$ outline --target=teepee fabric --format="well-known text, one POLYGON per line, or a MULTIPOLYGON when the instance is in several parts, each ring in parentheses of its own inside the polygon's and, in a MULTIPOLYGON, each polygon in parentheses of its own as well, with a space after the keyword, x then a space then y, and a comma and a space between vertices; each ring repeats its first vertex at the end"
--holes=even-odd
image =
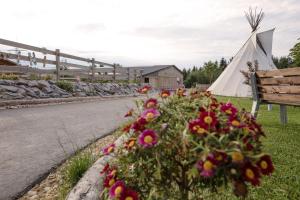
POLYGON ((244 84, 245 78, 241 72, 241 70, 246 71, 248 70, 247 62, 249 61, 253 63, 256 59, 258 62, 259 70, 272 70, 276 68, 272 60, 272 45, 273 35, 274 29, 260 33, 254 32, 253 33, 243 46, 234 57, 230 63, 214 83, 207 89, 216 95, 229 96, 243 97, 247 97, 251 96, 251 86, 244 84))

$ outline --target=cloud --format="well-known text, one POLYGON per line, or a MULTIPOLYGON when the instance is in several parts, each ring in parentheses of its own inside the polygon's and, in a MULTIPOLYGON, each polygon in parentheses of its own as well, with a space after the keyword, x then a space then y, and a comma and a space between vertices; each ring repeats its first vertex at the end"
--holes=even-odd
POLYGON ((106 29, 105 25, 100 23, 90 23, 88 24, 83 24, 76 26, 76 29, 82 32, 88 33, 93 32, 101 31, 106 29))

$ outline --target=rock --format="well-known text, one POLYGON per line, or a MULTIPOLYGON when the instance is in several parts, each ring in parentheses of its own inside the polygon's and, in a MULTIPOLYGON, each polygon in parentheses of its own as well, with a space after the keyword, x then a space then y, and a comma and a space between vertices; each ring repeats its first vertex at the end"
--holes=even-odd
POLYGON ((29 81, 28 84, 29 87, 38 87, 38 82, 35 80, 31 81, 29 81))
POLYGON ((26 96, 26 90, 22 89, 23 88, 18 88, 17 93, 22 94, 20 95, 26 96))
POLYGON ((39 80, 38 82, 38 86, 41 90, 41 88, 46 88, 44 87, 50 88, 50 85, 47 81, 43 80, 39 80))
POLYGON ((5 89, 7 91, 15 93, 18 91, 18 88, 14 86, 2 85, 0 85, 0 89, 5 89))
POLYGON ((19 99, 23 99, 25 97, 23 95, 16 93, 14 93, 6 92, 5 95, 2 96, 2 99, 11 100, 19 99))
POLYGON ((32 190, 28 192, 28 196, 33 196, 37 194, 37 192, 36 191, 32 191, 32 190))
POLYGON ((28 81, 24 80, 18 80, 16 83, 16 85, 23 85, 27 86, 28 85, 28 81))
POLYGON ((0 80, 0 85, 14 85, 15 82, 12 80, 0 80))

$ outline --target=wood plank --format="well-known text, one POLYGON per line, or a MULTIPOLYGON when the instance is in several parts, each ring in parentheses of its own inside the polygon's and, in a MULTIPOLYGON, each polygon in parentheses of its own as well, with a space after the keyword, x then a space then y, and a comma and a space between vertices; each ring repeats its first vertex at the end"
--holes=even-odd
POLYGON ((70 67, 74 67, 88 71, 89 69, 90 71, 90 67, 88 66, 77 64, 64 62, 60 62, 60 65, 63 66, 70 67))
POLYGON ((265 93, 261 94, 262 101, 268 101, 266 102, 272 103, 290 105, 299 105, 300 107, 300 95, 294 94, 272 94, 265 93))
POLYGON ((268 78, 260 78, 258 79, 258 83, 261 85, 280 85, 284 84, 291 85, 300 85, 300 76, 296 76, 292 77, 284 77, 268 78))
MULTIPOLYGON (((12 53, 0 52, 0 55, 2 55, 7 58, 10 59, 18 59, 19 57, 19 60, 28 61, 30 62, 30 58, 28 56, 13 54, 12 53)), ((56 63, 55 61, 51 60, 43 59, 39 58, 35 58, 37 63, 43 63, 45 62, 46 64, 55 65, 56 63)), ((32 62, 32 57, 31 60, 32 62)))
POLYGON ((70 54, 64 53, 60 53, 60 56, 66 58, 70 58, 71 59, 83 61, 87 62, 91 62, 92 60, 93 59, 84 58, 77 56, 72 55, 70 54))
POLYGON ((0 37, 0 44, 1 44, 14 47, 18 48, 25 49, 33 51, 35 51, 48 54, 53 55, 55 55, 55 51, 49 50, 45 48, 42 48, 29 45, 16 42, 8 40, 2 39, 0 37))
POLYGON ((115 65, 111 64, 104 62, 99 61, 95 61, 95 65, 96 64, 107 66, 113 67, 115 65))
POLYGON ((261 93, 278 93, 295 94, 300 94, 300 86, 290 85, 284 86, 268 85, 267 86, 265 85, 262 86, 258 85, 259 89, 261 93))
POLYGON ((290 68, 274 70, 268 71, 260 70, 256 72, 257 76, 261 78, 271 77, 278 76, 299 76, 300 74, 300 67, 293 67, 295 68, 290 68))

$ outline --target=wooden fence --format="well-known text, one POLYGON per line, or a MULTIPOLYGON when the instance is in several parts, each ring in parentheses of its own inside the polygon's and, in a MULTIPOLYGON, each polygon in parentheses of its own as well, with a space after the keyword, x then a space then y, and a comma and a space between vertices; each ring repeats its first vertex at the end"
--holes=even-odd
POLYGON ((30 73, 45 74, 55 74, 57 80, 64 79, 69 79, 65 77, 69 77, 71 79, 83 78, 87 78, 93 81, 96 80, 109 80, 113 81, 120 80, 133 80, 137 82, 143 71, 141 70, 134 69, 122 67, 121 65, 113 63, 114 64, 99 61, 92 58, 85 58, 61 52, 60 49, 52 50, 46 49, 3 39, 0 38, 0 44, 3 45, 16 48, 15 53, 5 52, 0 50, 0 58, 4 59, 15 60, 17 65, 17 66, 0 66, 0 73, 21 73, 26 74, 30 73), (22 66, 19 61, 25 61, 30 64, 26 66, 22 66), (22 55, 21 51, 26 50, 28 55, 22 55), (45 66, 53 66, 55 69, 46 69, 45 66), (32 67, 33 64, 37 65, 39 63, 40 67, 32 67), (42 57, 37 57, 36 54, 42 54, 42 57), (48 59, 47 56, 51 56, 55 59, 48 59), (81 64, 83 63, 87 65, 81 64))

